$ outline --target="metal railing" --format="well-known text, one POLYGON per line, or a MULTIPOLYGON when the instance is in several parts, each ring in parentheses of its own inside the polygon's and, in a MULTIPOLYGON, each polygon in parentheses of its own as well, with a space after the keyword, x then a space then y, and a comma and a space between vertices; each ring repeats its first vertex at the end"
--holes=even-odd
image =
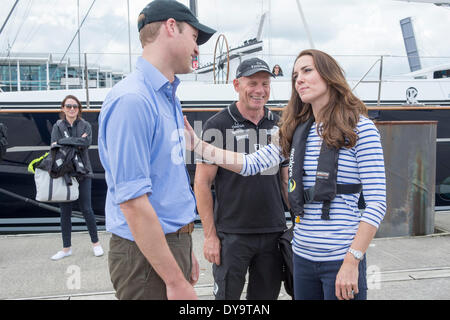
POLYGON ((372 83, 374 82, 379 84, 378 89, 377 102, 377 106, 380 106, 381 96, 381 87, 382 83, 383 61, 383 56, 380 57, 380 58, 375 61, 375 62, 363 76, 356 84, 352 89, 353 92, 356 88, 357 88, 359 84, 363 82, 366 83, 372 83), (379 80, 365 81, 364 80, 367 76, 372 70, 377 63, 380 63, 379 76, 379 80))

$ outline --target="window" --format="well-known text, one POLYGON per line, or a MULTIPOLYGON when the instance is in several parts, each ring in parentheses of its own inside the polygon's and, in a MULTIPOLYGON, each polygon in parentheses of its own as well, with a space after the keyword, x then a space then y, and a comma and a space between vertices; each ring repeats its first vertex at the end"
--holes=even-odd
POLYGON ((6 92, 13 91, 17 91, 17 65, 13 64, 9 65, 10 64, 3 64, 5 65, 0 65, 0 81, 2 90, 6 92))
POLYGON ((449 78, 450 78, 450 69, 446 69, 448 70, 443 70, 435 71, 433 77, 434 79, 449 78))

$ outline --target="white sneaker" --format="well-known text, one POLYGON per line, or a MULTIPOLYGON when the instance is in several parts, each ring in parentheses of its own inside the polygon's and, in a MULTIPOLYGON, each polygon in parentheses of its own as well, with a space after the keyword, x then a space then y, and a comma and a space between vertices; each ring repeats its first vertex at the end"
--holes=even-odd
POLYGON ((72 250, 71 249, 67 252, 62 251, 62 250, 57 252, 56 254, 51 257, 51 259, 55 261, 71 255, 72 254, 72 250))
POLYGON ((101 245, 96 245, 98 246, 93 246, 94 255, 97 257, 99 257, 103 255, 104 253, 103 249, 102 249, 101 245))

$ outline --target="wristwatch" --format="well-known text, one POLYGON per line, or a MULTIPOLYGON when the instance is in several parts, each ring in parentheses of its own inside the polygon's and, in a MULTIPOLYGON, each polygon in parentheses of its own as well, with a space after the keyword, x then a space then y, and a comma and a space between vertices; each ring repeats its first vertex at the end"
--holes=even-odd
POLYGON ((350 252, 354 257, 356 259, 360 261, 362 260, 364 255, 363 252, 356 250, 350 247, 348 250, 348 252, 350 252))

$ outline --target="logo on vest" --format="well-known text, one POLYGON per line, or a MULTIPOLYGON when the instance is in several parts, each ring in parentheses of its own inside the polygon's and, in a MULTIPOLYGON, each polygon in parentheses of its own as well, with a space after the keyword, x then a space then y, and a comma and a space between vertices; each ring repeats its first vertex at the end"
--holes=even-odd
POLYGON ((292 179, 289 179, 288 184, 288 192, 292 192, 294 191, 296 187, 296 183, 294 179, 290 178, 292 179))
POLYGON ((293 175, 293 170, 294 160, 295 148, 292 148, 291 151, 289 161, 289 165, 288 169, 289 177, 290 179, 293 175))
POLYGON ((245 128, 245 125, 243 123, 235 122, 234 123, 231 128, 234 130, 234 129, 238 129, 245 128))
POLYGON ((328 180, 329 176, 329 173, 328 172, 324 172, 318 171, 316 175, 316 179, 319 179, 328 180))

